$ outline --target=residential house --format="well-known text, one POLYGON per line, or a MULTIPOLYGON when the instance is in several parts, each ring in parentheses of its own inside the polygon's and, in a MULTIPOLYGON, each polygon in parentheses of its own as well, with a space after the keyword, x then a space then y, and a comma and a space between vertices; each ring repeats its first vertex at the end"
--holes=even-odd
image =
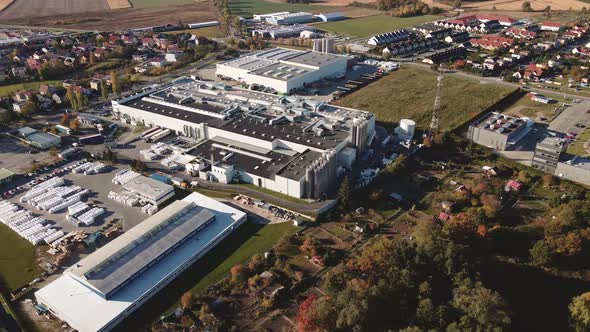
POLYGON ((490 35, 484 35, 480 38, 471 38, 470 42, 472 46, 477 47, 488 50, 497 50, 497 49, 510 47, 514 43, 514 39, 500 36, 490 35))
POLYGON ((508 36, 519 39, 533 39, 537 37, 537 32, 533 30, 532 29, 531 31, 529 27, 511 27, 507 29, 506 29, 504 33, 508 36))
POLYGON ((149 64, 154 67, 163 67, 167 65, 166 59, 162 58, 154 58, 149 61, 149 64))
POLYGON ((468 32, 455 32, 450 35, 446 37, 445 37, 444 41, 448 43, 462 43, 468 41, 470 36, 468 32))
POLYGON ((541 31, 545 31, 558 32, 563 29, 563 25, 561 23, 555 22, 546 21, 540 24, 540 29, 541 31))
POLYGON ((17 66, 15 66, 11 68, 11 73, 13 77, 19 78, 23 78, 27 76, 27 71, 25 67, 17 66))
POLYGON ((522 183, 519 182, 514 180, 510 180, 506 183, 505 190, 506 191, 514 191, 519 192, 522 188, 522 183))
POLYGON ((540 64, 536 64, 532 63, 534 64, 529 64, 526 68, 523 75, 523 78, 529 80, 537 80, 542 77, 545 73, 545 70, 548 68, 544 65, 540 64))
POLYGON ((176 51, 174 52, 170 52, 166 53, 165 58, 166 63, 173 63, 179 61, 179 57, 180 59, 184 54, 184 52, 180 51, 176 51))
POLYGON ((449 49, 445 50, 436 52, 426 57, 422 62, 429 64, 438 64, 446 61, 450 61, 461 58, 465 58, 467 54, 467 50, 463 47, 459 46, 460 47, 456 47, 449 49))
POLYGON ((66 98, 65 97, 66 93, 65 89, 60 89, 51 95, 51 97, 55 103, 59 105, 62 104, 66 102, 66 98))

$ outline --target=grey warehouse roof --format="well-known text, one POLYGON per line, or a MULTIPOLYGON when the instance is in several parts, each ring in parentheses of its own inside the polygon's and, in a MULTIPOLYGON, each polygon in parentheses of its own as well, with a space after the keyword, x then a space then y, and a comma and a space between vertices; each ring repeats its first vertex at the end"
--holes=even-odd
POLYGON ((106 259, 93 267, 83 274, 90 284, 100 291, 107 298, 118 289, 150 266, 153 262, 158 260, 169 252, 177 245, 190 237, 206 224, 214 220, 215 215, 207 209, 197 206, 193 203, 187 204, 177 200, 178 205, 185 205, 181 212, 171 216, 166 215, 160 220, 156 219, 159 223, 131 242, 123 247, 115 247, 110 256, 104 258, 106 259))

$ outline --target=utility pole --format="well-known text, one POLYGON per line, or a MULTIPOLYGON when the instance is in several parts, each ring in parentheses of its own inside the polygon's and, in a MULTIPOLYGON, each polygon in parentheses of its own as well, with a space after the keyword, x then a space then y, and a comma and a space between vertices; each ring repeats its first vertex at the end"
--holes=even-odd
POLYGON ((439 119, 438 114, 440 110, 441 106, 440 102, 441 98, 441 93, 442 81, 444 77, 442 74, 437 76, 437 87, 435 101, 430 125, 429 134, 428 136, 432 137, 438 132, 439 126, 439 119))

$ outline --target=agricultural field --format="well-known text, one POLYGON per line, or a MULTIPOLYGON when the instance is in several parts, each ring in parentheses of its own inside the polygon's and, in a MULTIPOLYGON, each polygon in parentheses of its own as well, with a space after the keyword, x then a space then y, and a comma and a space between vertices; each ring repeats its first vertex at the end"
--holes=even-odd
POLYGON ((10 291, 28 282, 32 281, 35 277, 39 275, 39 269, 35 261, 35 247, 7 227, 0 224, 0 237, 3 241, 0 241, 0 291, 10 291))
MULTIPOLYGON (((402 118, 409 118, 415 120, 418 126, 425 127, 429 125, 433 108, 436 91, 436 74, 428 69, 405 66, 383 78, 349 95, 336 103, 340 105, 360 109, 375 113, 378 121, 386 125, 397 123, 402 118)), ((480 84, 468 79, 462 79, 446 76, 443 82, 441 109, 439 116, 441 130, 451 130, 462 124, 513 91, 515 89, 489 84, 480 84)))
POLYGON ((254 14, 258 14, 275 12, 286 11, 296 12, 297 11, 316 12, 328 10, 335 11, 334 7, 317 5, 297 4, 291 4, 284 2, 275 2, 263 0, 230 0, 229 4, 232 15, 251 16, 254 14))
POLYGON ((130 8, 131 6, 130 2, 127 0, 107 0, 110 9, 119 9, 130 8))
POLYGON ((15 4, 0 13, 0 20, 1 24, 30 25, 82 31, 109 31, 167 24, 176 24, 180 21, 188 23, 204 22, 217 19, 212 7, 208 2, 201 2, 191 1, 187 4, 175 4, 166 6, 152 7, 140 3, 139 7, 114 10, 110 10, 107 0, 90 0, 86 1, 76 0, 16 0, 15 4), (47 3, 53 3, 58 7, 46 7, 47 3), (37 1, 42 5, 36 6, 37 1), (19 11, 14 9, 22 7, 19 11), (27 7, 23 6, 28 3, 27 7))
POLYGON ((12 4, 4 10, 0 12, 0 19, 25 18, 33 16, 46 16, 72 14, 86 12, 91 12, 108 11, 110 8, 107 0, 88 0, 84 1, 68 0, 15 0, 12 4))
POLYGON ((376 15, 358 18, 318 24, 315 26, 319 29, 352 37, 366 37, 407 27, 412 26, 439 19, 440 16, 429 15, 405 18, 400 18, 382 15, 376 15))
POLYGON ((159 0, 129 0, 133 8, 146 8, 155 7, 170 6, 190 4, 195 3, 195 0, 163 0, 165 1, 159 0))
MULTIPOLYGON (((496 11, 518 11, 522 10, 522 5, 523 1, 519 0, 493 0, 489 1, 473 1, 467 2, 462 5, 462 9, 469 10, 493 10, 495 6, 496 11)), ((552 10, 568 10, 571 8, 575 10, 579 10, 588 4, 582 1, 574 0, 529 0, 531 6, 534 11, 540 11, 549 6, 550 6, 552 10)))

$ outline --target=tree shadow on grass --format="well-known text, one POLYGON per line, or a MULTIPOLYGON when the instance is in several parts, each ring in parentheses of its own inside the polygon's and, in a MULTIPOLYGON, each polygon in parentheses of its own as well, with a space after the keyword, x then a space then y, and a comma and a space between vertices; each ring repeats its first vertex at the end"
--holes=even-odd
POLYGON ((512 331, 567 331, 569 314, 568 306, 573 297, 581 294, 590 288, 590 282, 582 280, 550 275, 542 270, 531 267, 497 261, 493 261, 482 268, 482 279, 488 287, 499 292, 509 304, 512 312, 512 331))

